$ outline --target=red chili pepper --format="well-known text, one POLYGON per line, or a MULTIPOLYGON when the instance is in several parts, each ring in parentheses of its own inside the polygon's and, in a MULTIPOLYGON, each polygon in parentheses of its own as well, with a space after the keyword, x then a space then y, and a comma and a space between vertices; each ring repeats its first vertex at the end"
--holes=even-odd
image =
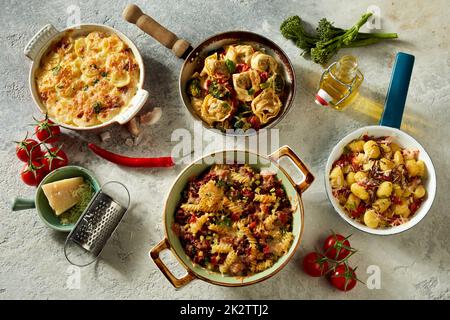
POLYGON ((145 158, 128 157, 117 154, 111 152, 101 148, 93 143, 89 143, 88 146, 94 153, 103 158, 111 162, 121 165, 131 167, 171 167, 175 165, 174 161, 172 157, 145 158))

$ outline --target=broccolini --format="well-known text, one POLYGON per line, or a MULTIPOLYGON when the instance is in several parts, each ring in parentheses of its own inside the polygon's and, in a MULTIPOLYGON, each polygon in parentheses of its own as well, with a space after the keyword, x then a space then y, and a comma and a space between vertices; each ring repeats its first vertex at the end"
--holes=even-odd
POLYGON ((335 27, 330 21, 325 18, 320 20, 316 29, 317 34, 309 34, 305 31, 302 20, 299 16, 293 16, 286 19, 280 26, 280 31, 284 37, 293 41, 302 50, 302 55, 310 56, 315 63, 324 64, 342 48, 359 47, 377 43, 384 39, 394 39, 399 37, 396 33, 360 33, 359 30, 368 20, 372 13, 365 13, 353 27, 347 30, 335 27))

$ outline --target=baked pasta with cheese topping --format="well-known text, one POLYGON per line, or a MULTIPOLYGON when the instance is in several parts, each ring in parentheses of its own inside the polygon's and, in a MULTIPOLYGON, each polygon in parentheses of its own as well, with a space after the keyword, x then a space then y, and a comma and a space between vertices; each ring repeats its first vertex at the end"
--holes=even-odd
POLYGON ((247 165, 235 165, 215 165, 206 172, 198 177, 191 180, 183 193, 182 199, 175 214, 173 229, 178 236, 186 253, 192 260, 194 264, 198 264, 209 270, 232 276, 248 276, 268 269, 281 257, 289 251, 294 239, 292 231, 293 215, 293 208, 281 183, 273 172, 265 171, 260 172, 256 169, 247 165))
POLYGON ((280 98, 284 90, 284 80, 280 74, 279 66, 276 60, 262 49, 257 49, 247 44, 227 45, 206 57, 201 71, 194 74, 187 86, 187 92, 191 99, 191 105, 201 119, 211 126, 224 131, 228 129, 239 129, 246 130, 252 128, 257 130, 267 124, 279 114, 282 107, 280 98))
POLYGON ((50 117, 61 123, 81 127, 87 127, 97 125, 108 121, 120 113, 127 107, 137 91, 140 73, 139 67, 131 50, 117 35, 100 32, 92 32, 86 35, 76 37, 66 36, 54 44, 50 48, 44 55, 36 74, 36 82, 38 94, 50 117))

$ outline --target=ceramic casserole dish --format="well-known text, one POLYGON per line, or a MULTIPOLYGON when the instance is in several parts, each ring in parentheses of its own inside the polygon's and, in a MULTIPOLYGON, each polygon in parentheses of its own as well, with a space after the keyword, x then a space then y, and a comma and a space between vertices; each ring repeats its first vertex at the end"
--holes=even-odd
POLYGON ((287 146, 284 146, 267 157, 247 151, 234 150, 220 151, 203 157, 192 163, 180 173, 170 190, 165 203, 163 215, 165 238, 154 247, 150 252, 151 257, 158 267, 174 287, 178 288, 183 286, 195 279, 200 279, 212 284, 231 287, 251 285, 267 279, 279 272, 289 261, 294 254, 301 240, 304 226, 304 209, 302 201, 302 194, 310 186, 314 179, 312 174, 292 149, 287 146), (217 163, 232 163, 248 164, 252 167, 259 169, 266 169, 272 171, 281 182, 294 209, 292 226, 294 239, 287 253, 282 256, 269 268, 261 272, 244 277, 231 276, 207 270, 199 265, 195 265, 185 252, 179 239, 172 228, 176 209, 181 199, 181 194, 191 178, 198 176, 217 163), (188 271, 185 276, 178 278, 170 271, 160 258, 160 252, 169 249, 179 262, 188 271), (303 178, 301 182, 296 184, 288 173, 278 164, 278 160, 287 156, 302 174, 303 178))
POLYGON ((143 88, 144 80, 144 65, 142 57, 137 48, 131 40, 122 33, 115 29, 105 25, 95 24, 82 24, 64 29, 61 31, 57 30, 53 25, 49 24, 38 31, 25 47, 24 53, 32 62, 29 74, 29 84, 33 99, 40 112, 47 113, 47 109, 42 102, 37 89, 36 78, 36 74, 44 55, 46 54, 50 47, 64 37, 69 35, 73 37, 84 36, 95 31, 117 36, 131 49, 139 68, 139 79, 137 85, 137 91, 129 103, 116 115, 107 121, 99 124, 83 127, 60 122, 50 117, 51 120, 63 127, 74 130, 92 130, 106 127, 114 123, 125 124, 138 113, 148 98, 148 92, 143 88))

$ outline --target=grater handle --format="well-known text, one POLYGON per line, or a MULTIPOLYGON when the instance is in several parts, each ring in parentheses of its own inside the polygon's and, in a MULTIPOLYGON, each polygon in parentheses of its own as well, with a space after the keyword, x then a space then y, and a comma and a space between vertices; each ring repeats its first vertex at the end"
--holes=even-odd
POLYGON ((171 248, 167 238, 165 238, 160 242, 153 248, 152 248, 150 252, 150 256, 161 271, 164 275, 170 282, 175 288, 180 288, 184 286, 196 278, 196 276, 189 270, 187 270, 187 274, 181 278, 176 278, 173 274, 162 261, 159 256, 160 252, 171 248))

